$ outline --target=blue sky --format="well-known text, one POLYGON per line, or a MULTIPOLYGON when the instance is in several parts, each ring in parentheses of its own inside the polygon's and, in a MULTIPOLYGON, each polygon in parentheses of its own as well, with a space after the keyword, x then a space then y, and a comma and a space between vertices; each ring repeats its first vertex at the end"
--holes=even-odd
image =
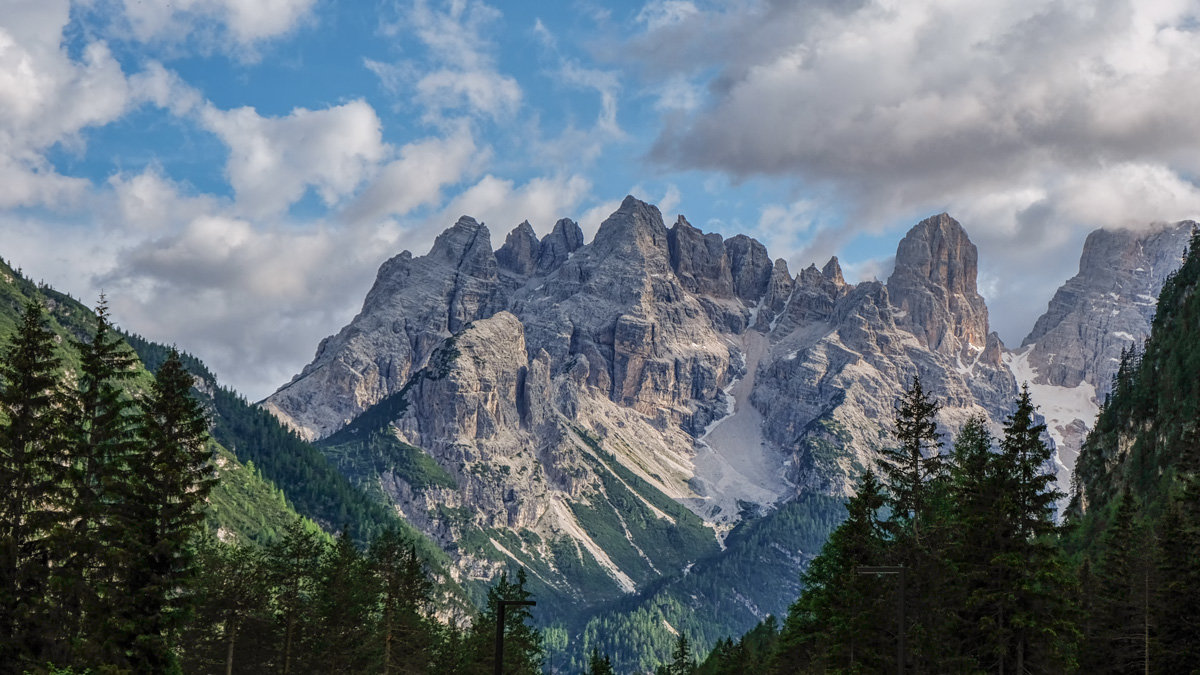
POLYGON ((855 2, 562 2, 251 0, 0 0, 0 254, 30 275, 90 301, 104 289, 122 326, 199 354, 229 383, 257 399, 284 382, 311 358, 317 342, 354 316, 380 262, 404 249, 424 254, 436 233, 465 213, 488 223, 496 246, 523 219, 543 234, 560 216, 578 219, 589 235, 628 192, 660 206, 668 223, 681 213, 703 230, 755 235, 795 270, 839 254, 850 280, 887 276, 897 240, 920 218, 945 210, 960 220, 980 249, 980 286, 1004 341, 1017 345, 1058 285, 1074 272, 1083 236, 1096 227, 1139 227, 1196 216, 1200 208, 1200 116, 1200 46, 1192 1, 862 0, 855 2))

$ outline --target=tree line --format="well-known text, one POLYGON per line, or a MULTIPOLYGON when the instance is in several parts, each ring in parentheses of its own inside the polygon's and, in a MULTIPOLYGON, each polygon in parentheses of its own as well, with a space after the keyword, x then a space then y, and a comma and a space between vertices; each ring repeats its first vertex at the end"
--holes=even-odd
MULTIPOLYGON (((345 529, 334 541, 308 521, 296 520, 280 540, 264 548, 242 547, 207 537, 198 544, 199 571, 195 586, 201 596, 192 618, 180 633, 180 661, 184 673, 347 673, 457 673, 483 675, 493 674, 499 601, 529 601, 524 570, 499 575, 480 610, 465 628, 456 624, 452 615, 439 619, 439 589, 412 540, 393 529, 376 536, 364 553, 345 529)), ((541 672, 543 657, 542 639, 528 607, 508 606, 505 619, 504 674, 529 675, 541 672)))
MULTIPOLYGON (((69 341, 80 362, 78 370, 66 368, 59 354, 61 339, 50 328, 45 307, 34 301, 26 305, 16 332, 0 348, 0 484, 7 490, 0 498, 0 673, 243 673, 493 672, 497 608, 500 600, 529 600, 523 570, 501 576, 489 590, 483 609, 461 628, 448 616, 438 619, 438 586, 413 540, 392 528, 377 533, 365 552, 356 546, 348 526, 334 541, 310 521, 297 519, 278 540, 262 548, 222 542, 205 528, 206 499, 216 480, 208 419, 192 394, 193 377, 172 349, 149 381, 139 368, 139 361, 110 322, 107 305, 101 297, 91 339, 69 341)), ((507 610, 504 673, 540 673, 543 646, 528 607, 507 610)))

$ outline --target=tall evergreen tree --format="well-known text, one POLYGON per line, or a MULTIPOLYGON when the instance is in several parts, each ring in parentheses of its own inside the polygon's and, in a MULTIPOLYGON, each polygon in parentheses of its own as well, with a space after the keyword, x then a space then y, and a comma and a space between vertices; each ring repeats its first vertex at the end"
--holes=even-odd
POLYGON ((61 364, 55 353, 54 334, 48 326, 44 308, 37 302, 26 304, 19 329, 9 340, 0 357, 0 484, 4 491, 0 496, 0 662, 13 670, 48 657, 56 631, 47 598, 52 565, 61 564, 61 560, 49 560, 50 539, 64 523, 62 410, 65 402, 58 384, 61 364))
POLYGON ((1061 552, 1054 538, 1059 529, 1055 520, 1055 501, 1063 496, 1054 486, 1054 474, 1050 465, 1051 451, 1044 441, 1045 425, 1035 421, 1036 412, 1026 384, 1017 398, 1015 411, 1005 421, 998 462, 997 488, 1003 496, 1001 505, 1002 523, 991 564, 993 583, 981 592, 982 599, 995 613, 988 619, 997 639, 996 649, 986 667, 1012 671, 1062 672, 1073 665, 1073 649, 1076 635, 1067 600, 1073 596, 1061 552))
POLYGON ((174 668, 171 637, 177 633, 191 609, 194 599, 192 587, 195 576, 193 541, 203 527, 205 500, 216 482, 207 432, 207 422, 200 406, 191 396, 192 377, 184 368, 177 351, 173 350, 157 372, 150 396, 141 403, 142 412, 139 427, 141 443, 129 457, 128 500, 123 509, 129 517, 131 553, 122 600, 110 605, 126 610, 124 648, 132 653, 134 662, 155 672, 166 672, 174 668))
POLYGON ((915 376, 910 387, 903 396, 896 410, 894 422, 898 447, 886 447, 881 452, 879 467, 890 497, 894 527, 908 529, 918 544, 922 543, 921 521, 930 500, 930 485, 945 472, 944 460, 940 451, 942 444, 935 417, 941 405, 924 390, 919 376, 915 376))
POLYGON ((1137 519, 1137 509, 1133 498, 1127 490, 1122 495, 1111 523, 1105 533, 1096 552, 1098 559, 1094 567, 1093 591, 1089 640, 1081 646, 1081 670, 1093 673, 1116 673, 1149 671, 1153 627, 1151 617, 1151 553, 1153 549, 1137 519))
POLYGON ((886 537, 878 513, 885 503, 882 487, 869 470, 860 480, 856 493, 847 503, 848 517, 831 535, 821 552, 811 563, 803 576, 804 592, 790 609, 779 637, 779 646, 771 669, 781 674, 813 670, 838 669, 867 671, 880 670, 893 660, 895 639, 895 594, 898 590, 893 581, 858 574, 858 566, 880 564, 886 556, 886 537))
MULTIPOLYGON (((469 672, 485 675, 495 672, 495 654, 494 650, 500 600, 517 601, 532 601, 532 595, 526 588, 526 574, 523 568, 518 568, 515 583, 509 581, 508 574, 501 574, 494 585, 489 590, 485 608, 477 617, 471 628, 469 642, 472 662, 468 668, 469 672)), ((541 672, 544 656, 540 632, 533 625, 532 614, 528 606, 511 605, 506 608, 504 631, 504 660, 501 671, 506 675, 534 675, 541 672)))
POLYGON ((318 582, 320 556, 325 547, 320 538, 304 521, 298 519, 289 524, 281 540, 269 547, 267 554, 268 575, 274 596, 273 600, 278 628, 276 643, 280 674, 286 675, 316 668, 307 661, 313 637, 310 628, 314 611, 314 598, 318 582))
POLYGON ((587 675, 614 675, 614 671, 610 659, 607 655, 601 655, 598 650, 594 648, 591 653, 588 662, 588 671, 587 675))
POLYGON ((656 675, 693 675, 696 671, 696 660, 693 654, 690 642, 684 633, 680 632, 673 650, 671 662, 660 666, 655 671, 656 675))
POLYGON ((265 556, 260 549, 223 543, 211 537, 201 537, 197 550, 198 576, 194 585, 199 601, 180 641, 185 672, 205 673, 266 672, 278 670, 267 647, 274 624, 274 617, 270 615, 269 578, 265 556))
POLYGON ((889 563, 905 566, 906 639, 908 656, 917 670, 935 671, 945 669, 945 649, 954 636, 952 627, 947 622, 949 616, 938 604, 944 598, 947 575, 941 550, 945 539, 951 533, 943 526, 947 504, 948 476, 947 458, 941 452, 942 443, 935 418, 941 405, 924 389, 919 377, 914 377, 912 385, 901 398, 895 412, 894 431, 899 446, 882 450, 879 465, 889 497, 891 512, 885 526, 892 540, 889 549, 889 563))
POLYGON ((314 603, 315 618, 319 627, 314 636, 314 650, 320 672, 353 674, 376 670, 375 618, 373 613, 378 597, 376 581, 371 572, 368 562, 354 544, 349 532, 344 527, 333 546, 327 548, 321 560, 318 585, 314 603))
POLYGON ((992 566, 997 547, 1008 537, 1003 504, 1004 496, 1000 486, 999 455, 993 452, 993 440, 983 417, 973 417, 966 422, 955 439, 951 464, 950 523, 956 531, 943 551, 952 573, 941 603, 955 618, 957 636, 953 636, 959 669, 966 672, 991 662, 990 655, 1002 650, 993 619, 998 610, 990 605, 1002 591, 992 566))
POLYGON ((132 549, 127 540, 133 524, 126 509, 131 484, 142 476, 131 476, 129 459, 137 451, 136 408, 124 385, 135 376, 136 358, 112 328, 106 300, 102 295, 96 310, 97 322, 91 341, 75 343, 81 358, 81 369, 70 415, 70 451, 68 479, 72 491, 66 513, 74 520, 68 543, 73 558, 59 569, 64 605, 73 616, 69 630, 75 634, 77 660, 91 664, 123 665, 129 657, 112 638, 125 633, 121 617, 111 611, 110 603, 123 591, 126 581, 120 577, 131 561, 132 549))
POLYGON ((1183 496, 1169 505, 1161 520, 1157 551, 1157 570, 1161 579, 1156 606, 1161 658, 1161 673, 1186 673, 1195 672, 1200 661, 1200 589, 1200 528, 1190 516, 1200 509, 1200 486, 1193 475, 1183 496))
POLYGON ((432 601, 433 585, 413 544, 405 539, 398 531, 392 529, 384 532, 372 542, 369 552, 370 565, 378 580, 380 595, 380 612, 377 641, 381 651, 381 672, 386 675, 397 672, 423 672, 428 670, 436 645, 435 628, 426 616, 432 601))

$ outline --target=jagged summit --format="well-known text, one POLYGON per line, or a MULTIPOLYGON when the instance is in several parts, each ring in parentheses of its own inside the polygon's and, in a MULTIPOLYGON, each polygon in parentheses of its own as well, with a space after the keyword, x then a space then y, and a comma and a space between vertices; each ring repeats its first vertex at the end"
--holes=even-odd
POLYGON ((440 260, 458 266, 469 258, 474 261, 483 261, 489 258, 494 258, 491 247, 489 230, 485 225, 468 216, 461 216, 455 224, 437 236, 428 257, 440 260))
POLYGON ((680 215, 676 223, 668 232, 668 242, 671 265, 681 282, 688 291, 710 295, 715 297, 730 298, 734 296, 734 285, 724 240, 719 233, 704 234, 680 215))
POLYGON ((628 195, 617 210, 602 222, 590 246, 601 255, 615 253, 637 251, 647 252, 659 249, 665 252, 667 248, 667 230, 663 223, 662 215, 657 207, 628 195))
POLYGON ((584 245, 583 234, 581 229, 575 221, 565 218, 557 221, 551 232, 544 237, 540 243, 540 249, 537 270, 539 274, 546 274, 558 268, 569 259, 570 255, 584 245))
POLYGON ((921 339, 926 346, 942 353, 958 355, 964 362, 972 362, 987 345, 989 329, 986 303, 977 291, 978 251, 958 221, 943 213, 923 220, 912 228, 898 245, 894 270, 887 282, 887 289, 892 303, 901 311, 896 322, 921 339))
POLYGON ((831 257, 822 269, 822 274, 824 278, 838 285, 846 285, 837 255, 831 257))
POLYGON ((527 275, 534 272, 538 266, 541 249, 541 244, 528 220, 521 223, 507 235, 504 245, 494 253, 498 264, 502 268, 520 275, 527 275))

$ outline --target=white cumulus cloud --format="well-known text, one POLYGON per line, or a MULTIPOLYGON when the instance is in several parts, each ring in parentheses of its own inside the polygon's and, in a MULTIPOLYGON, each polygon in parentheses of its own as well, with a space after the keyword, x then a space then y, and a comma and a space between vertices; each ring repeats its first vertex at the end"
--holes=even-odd
POLYGON ((356 100, 339 106, 318 110, 298 108, 285 117, 271 118, 261 116, 252 108, 246 107, 223 111, 209 105, 200 113, 204 125, 218 135, 231 150, 225 171, 236 193, 239 208, 250 217, 261 217, 282 212, 301 198, 309 188, 314 188, 326 205, 333 205, 356 189, 385 155, 386 149, 382 140, 381 123, 373 108, 366 101, 356 100))

